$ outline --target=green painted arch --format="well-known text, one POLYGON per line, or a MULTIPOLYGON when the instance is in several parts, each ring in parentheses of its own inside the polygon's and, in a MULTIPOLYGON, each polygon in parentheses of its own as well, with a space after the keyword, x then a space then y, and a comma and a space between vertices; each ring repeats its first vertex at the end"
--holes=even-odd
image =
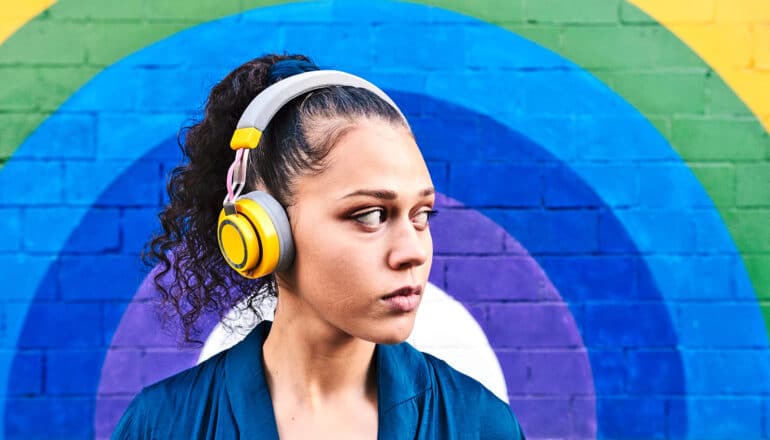
POLYGON ((220 0, 213 2, 187 2, 179 1, 157 2, 106 0, 102 2, 90 0, 59 0, 12 35, 0 47, 0 165, 4 164, 27 137, 72 94, 102 70, 128 55, 177 32, 205 22, 259 7, 290 3, 292 0, 220 0))
MULTIPOLYGON (((650 120, 688 164, 713 200, 740 251, 761 303, 770 300, 770 230, 764 226, 770 215, 770 200, 758 190, 739 192, 740 170, 770 158, 770 139, 758 120, 717 74, 674 35, 634 6, 622 0, 605 0, 530 2, 523 0, 492 0, 468 2, 460 0, 427 0, 413 2, 447 9, 487 21, 531 40, 578 64, 600 79, 650 120)), ((290 2, 285 0, 225 0, 200 4, 193 2, 148 2, 60 0, 9 38, 0 48, 0 159, 3 163, 37 126, 73 93, 105 67, 133 52, 188 27, 245 10, 290 2)), ((770 307, 762 307, 766 312, 766 322, 770 321, 770 307)))

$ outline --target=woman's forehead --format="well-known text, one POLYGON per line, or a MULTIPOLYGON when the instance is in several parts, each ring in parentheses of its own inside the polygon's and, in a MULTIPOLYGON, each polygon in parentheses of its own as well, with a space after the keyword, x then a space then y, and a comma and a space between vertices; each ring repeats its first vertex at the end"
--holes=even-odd
POLYGON ((327 159, 327 165, 323 172, 298 182, 308 191, 321 191, 341 197, 351 192, 362 190, 384 190, 406 195, 418 194, 433 186, 423 158, 412 136, 405 128, 382 122, 367 122, 355 126, 346 132, 331 149, 327 159))

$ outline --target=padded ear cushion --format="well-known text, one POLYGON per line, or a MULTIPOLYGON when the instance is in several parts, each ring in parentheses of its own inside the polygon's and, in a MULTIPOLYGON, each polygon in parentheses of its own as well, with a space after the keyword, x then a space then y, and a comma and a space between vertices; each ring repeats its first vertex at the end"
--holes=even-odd
POLYGON ((279 250, 278 255, 278 259, 275 270, 280 271, 288 269, 291 265, 294 259, 295 251, 289 220, 285 210, 278 201, 269 194, 262 191, 252 191, 239 197, 236 204, 243 200, 250 200, 255 202, 262 207, 269 217, 278 239, 279 250))

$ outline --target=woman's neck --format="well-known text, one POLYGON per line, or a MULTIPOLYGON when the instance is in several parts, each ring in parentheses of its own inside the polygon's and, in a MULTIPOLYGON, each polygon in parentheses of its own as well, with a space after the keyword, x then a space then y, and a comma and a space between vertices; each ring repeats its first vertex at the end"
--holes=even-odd
POLYGON ((364 400, 376 405, 377 386, 374 357, 375 344, 347 334, 322 319, 304 302, 292 295, 282 295, 278 303, 270 332, 263 346, 263 355, 266 378, 274 403, 278 397, 283 404, 300 406, 311 411, 339 403, 364 400))

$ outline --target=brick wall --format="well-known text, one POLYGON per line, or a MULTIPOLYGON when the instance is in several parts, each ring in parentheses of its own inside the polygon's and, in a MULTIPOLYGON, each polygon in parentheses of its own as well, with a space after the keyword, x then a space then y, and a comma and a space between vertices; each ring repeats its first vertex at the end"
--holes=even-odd
POLYGON ((199 348, 178 349, 175 335, 162 329, 148 305, 153 293, 137 257, 164 201, 163 181, 179 158, 175 132, 198 113, 210 86, 241 61, 268 51, 305 51, 322 65, 362 74, 389 91, 407 113, 444 203, 433 230, 437 248, 431 283, 459 302, 480 325, 505 381, 509 402, 530 438, 766 438, 770 384, 765 302, 770 291, 770 141, 761 121, 769 121, 766 42, 768 11, 760 2, 715 0, 676 6, 655 1, 557 0, 296 3, 259 1, 167 2, 59 0, 38 15, 25 17, 21 7, 0 21, 0 27, 20 23, 0 47, 0 317, 0 392, 5 397, 1 432, 8 438, 105 438, 129 400, 143 386, 197 362, 199 348))

